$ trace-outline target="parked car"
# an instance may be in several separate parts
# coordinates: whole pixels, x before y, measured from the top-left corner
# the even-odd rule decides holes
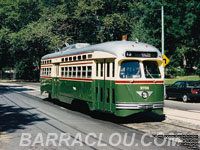
[[[182,99],[184,101],[182,102],[187,102],[192,99],[195,99],[200,100],[200,81],[178,81],[173,84],[174,85],[168,86],[166,88],[166,92],[165,99],[168,99],[170,97],[174,97],[178,99]]]

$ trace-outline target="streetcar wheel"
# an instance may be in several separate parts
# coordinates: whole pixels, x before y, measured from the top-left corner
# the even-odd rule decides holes
[[[184,103],[188,102],[189,98],[187,94],[184,94],[182,97],[183,102],[186,102]]]

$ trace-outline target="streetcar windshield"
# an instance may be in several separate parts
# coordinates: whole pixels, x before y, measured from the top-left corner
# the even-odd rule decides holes
[[[121,63],[120,78],[140,78],[141,76],[140,66],[139,61],[133,60],[131,61],[124,61]]]
[[[143,61],[145,76],[147,78],[161,78],[160,72],[158,66],[157,62],[155,61]]]

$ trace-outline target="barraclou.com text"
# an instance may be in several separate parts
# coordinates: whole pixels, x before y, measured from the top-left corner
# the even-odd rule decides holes
[[[112,146],[116,147],[120,145],[127,146],[139,146],[139,145],[147,147],[153,145],[151,144],[158,146],[165,146],[163,145],[170,146],[176,146],[176,143],[170,140],[163,139],[163,140],[156,138],[155,137],[152,141],[147,140],[154,136],[147,134],[143,134],[139,139],[138,141],[136,138],[136,134],[134,133],[130,134],[126,133],[122,135],[123,134],[117,133],[113,133],[109,136],[105,136],[105,138],[103,133],[95,134],[97,133],[91,133],[87,134],[79,133],[72,135],[68,133],[58,133],[60,134],[54,133],[50,133],[46,134],[38,133],[33,135],[30,133],[22,133],[19,145],[24,147],[29,146],[34,146],[38,145],[43,146],[56,146],[54,147],[63,146],[104,146],[104,147],[108,146]]]

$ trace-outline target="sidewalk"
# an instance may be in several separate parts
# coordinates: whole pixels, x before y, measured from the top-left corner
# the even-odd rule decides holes
[[[190,110],[192,111],[185,111],[176,109],[166,108],[165,106],[164,110],[164,114],[168,117],[166,118],[177,120],[186,122],[194,124],[200,125],[200,111]]]

